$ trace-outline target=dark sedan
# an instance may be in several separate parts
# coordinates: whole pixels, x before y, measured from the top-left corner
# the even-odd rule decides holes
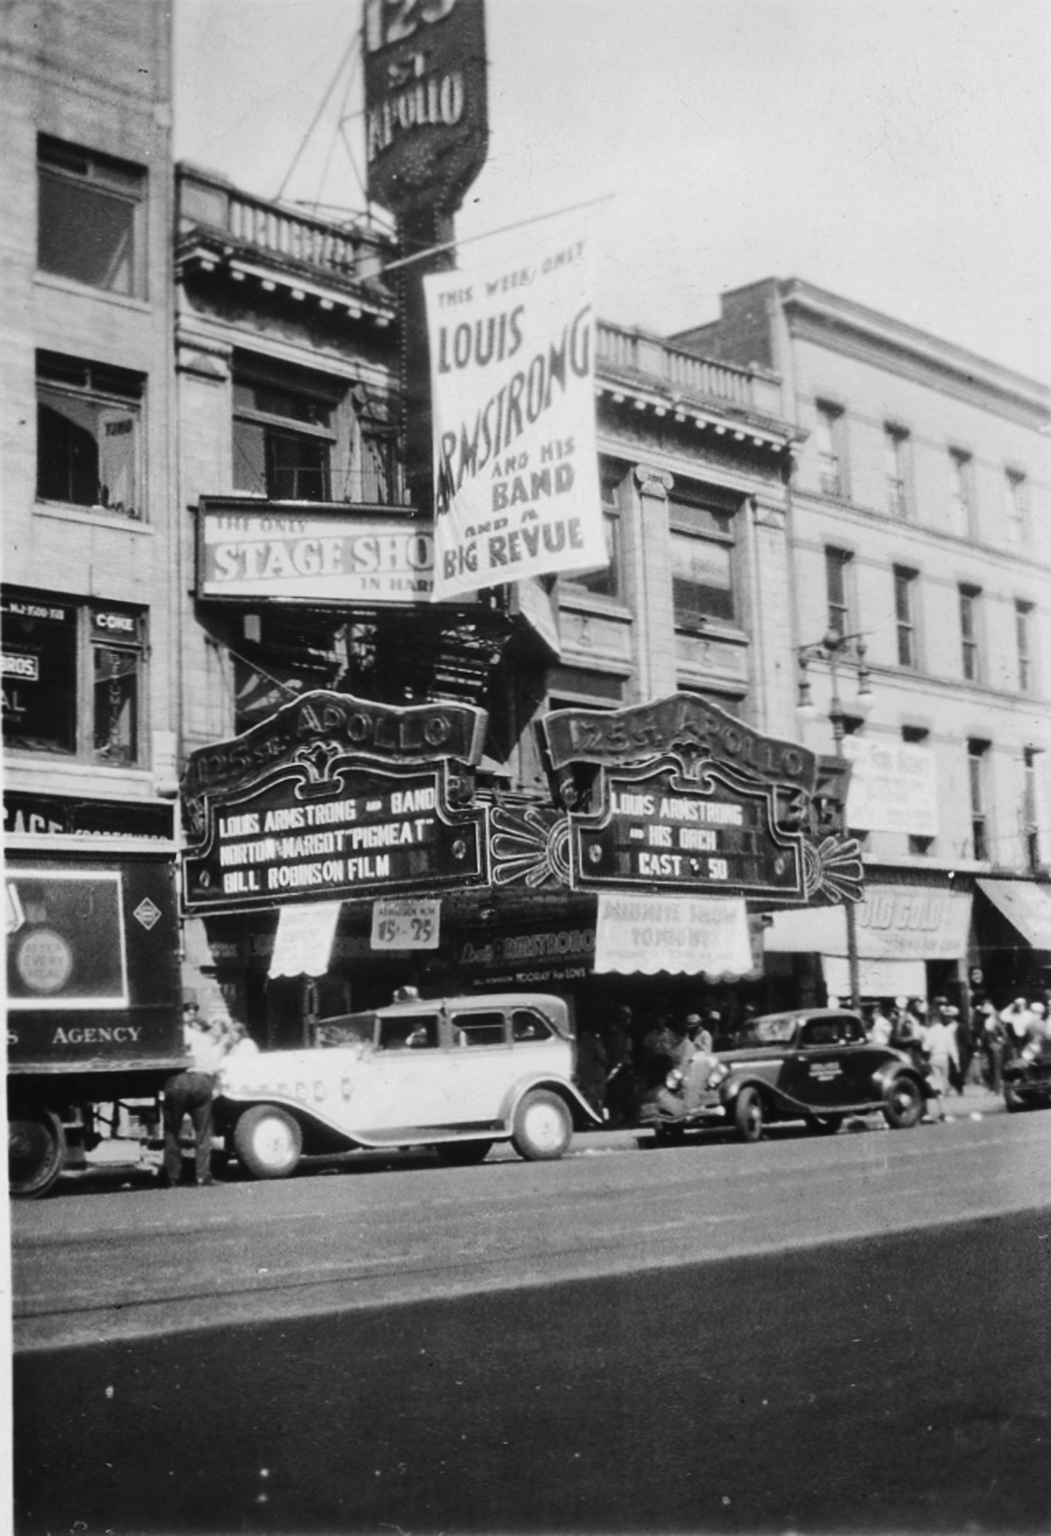
[[[1017,1055],[1005,1062],[1003,1069],[1003,1089],[1006,1107],[1010,1111],[1051,1107],[1051,1039],[1029,1040]]]
[[[677,1141],[687,1130],[731,1126],[744,1141],[759,1141],[768,1122],[803,1121],[817,1132],[836,1132],[846,1116],[881,1112],[891,1128],[909,1128],[921,1122],[931,1089],[924,1074],[909,1055],[868,1041],[859,1015],[841,1010],[799,1010],[757,1017],[741,1027],[730,1048],[709,1054],[699,1052],[644,1096],[638,1123],[652,1129],[659,1141]]]

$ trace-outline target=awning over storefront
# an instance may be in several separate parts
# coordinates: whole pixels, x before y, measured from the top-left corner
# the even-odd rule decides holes
[[[932,887],[897,885],[869,885],[864,899],[856,908],[857,953],[862,960],[893,962],[960,959],[966,953],[972,896]],[[842,906],[778,911],[765,935],[765,949],[770,952],[810,953],[847,958],[845,913]]]
[[[738,978],[753,973],[753,959],[744,899],[676,896],[666,897],[629,893],[620,895],[604,892],[599,894],[594,964],[595,972],[653,975],[660,973],[697,975],[705,974],[712,978]]]
[[[1026,881],[1009,881],[986,879],[977,879],[976,884],[997,909],[1013,926],[1029,945],[1038,950],[1051,951],[1051,888]]]

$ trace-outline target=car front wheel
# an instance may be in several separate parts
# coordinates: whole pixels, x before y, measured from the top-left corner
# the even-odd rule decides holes
[[[911,1078],[900,1077],[893,1080],[886,1090],[883,1111],[887,1123],[893,1129],[911,1128],[919,1124],[922,1119],[924,1111],[924,1095],[918,1084]]]
[[[245,1168],[257,1179],[274,1179],[288,1177],[298,1165],[302,1148],[302,1134],[298,1123],[286,1112],[273,1106],[261,1105],[248,1110],[238,1119],[234,1132],[234,1142],[238,1157]]]
[[[572,1120],[567,1106],[557,1094],[544,1090],[535,1090],[524,1095],[515,1112],[512,1131],[512,1144],[520,1156],[527,1160],[552,1160],[560,1158],[568,1147],[572,1138]]]
[[[814,1117],[810,1123],[813,1130],[816,1134],[831,1135],[838,1132],[843,1122],[843,1114],[832,1114]]]
[[[762,1137],[764,1126],[764,1113],[762,1100],[757,1090],[753,1088],[745,1088],[738,1094],[734,1108],[734,1120],[737,1133],[742,1140],[751,1143],[758,1142]]]

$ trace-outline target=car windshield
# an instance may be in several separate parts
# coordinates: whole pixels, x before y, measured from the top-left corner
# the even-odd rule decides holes
[[[734,1033],[733,1048],[757,1047],[772,1044],[786,1044],[792,1042],[797,1026],[797,1019],[791,1016],[784,1017],[774,1016],[755,1018],[740,1025]]]

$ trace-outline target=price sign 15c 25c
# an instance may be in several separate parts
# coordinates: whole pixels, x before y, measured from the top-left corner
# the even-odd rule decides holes
[[[440,934],[440,901],[436,899],[377,900],[373,905],[371,949],[378,950],[438,949]]]

